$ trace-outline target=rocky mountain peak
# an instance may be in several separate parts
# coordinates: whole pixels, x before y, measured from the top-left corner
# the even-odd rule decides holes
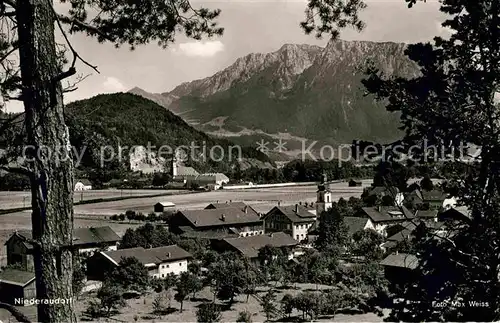
[[[293,77],[301,73],[306,69],[311,66],[316,57],[323,49],[318,46],[299,44],[285,44],[281,48],[274,52],[268,53],[252,53],[239,58],[230,66],[210,77],[194,81],[181,84],[168,94],[180,97],[193,92],[202,97],[208,96],[213,94],[227,90],[236,83],[242,83],[247,81],[253,76],[269,68],[273,68],[278,81],[281,81],[283,88],[290,88]]]
[[[303,138],[327,139],[345,143],[357,139],[380,141],[392,140],[398,136],[399,117],[386,111],[383,103],[377,102],[371,97],[364,96],[364,90],[361,81],[368,62],[373,62],[384,74],[405,77],[411,77],[418,74],[418,67],[404,53],[407,45],[402,43],[384,42],[330,40],[325,47],[296,44],[285,44],[275,51],[267,53],[253,53],[237,59],[233,64],[210,77],[183,84],[163,96],[174,98],[172,105],[164,105],[187,120],[195,120],[201,127],[223,116],[226,123],[218,126],[219,130],[238,131],[242,129],[259,130],[272,134],[285,132]]]

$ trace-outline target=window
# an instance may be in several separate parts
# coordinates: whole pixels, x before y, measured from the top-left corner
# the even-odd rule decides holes
[[[296,235],[296,240],[299,240],[299,235]]]
[[[179,266],[182,266],[182,261],[180,264],[179,262]]]
[[[167,263],[166,268],[169,268],[169,265]]]
[[[161,277],[164,278],[164,274],[161,274]]]

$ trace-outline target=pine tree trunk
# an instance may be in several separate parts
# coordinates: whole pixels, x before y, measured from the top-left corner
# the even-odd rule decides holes
[[[59,81],[54,81],[61,71],[58,66],[54,33],[55,19],[52,0],[17,0],[17,15],[20,61],[24,100],[27,143],[30,147],[27,152],[31,168],[34,174],[31,179],[32,193],[32,218],[33,240],[37,242],[34,247],[34,258],[36,278],[37,299],[64,302],[64,304],[38,304],[38,322],[76,322],[72,304],[72,253],[69,247],[72,243],[73,213],[73,163],[70,157],[69,136],[64,119],[62,87]]]

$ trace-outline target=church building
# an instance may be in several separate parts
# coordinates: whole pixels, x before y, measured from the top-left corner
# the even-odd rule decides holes
[[[330,190],[329,185],[327,181],[327,176],[325,175],[324,174],[322,180],[318,186],[316,206],[316,215],[319,217],[323,212],[327,211],[332,208],[333,201],[332,200],[332,193]]]

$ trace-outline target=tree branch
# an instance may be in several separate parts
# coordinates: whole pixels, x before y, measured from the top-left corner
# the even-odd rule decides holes
[[[77,26],[90,32],[97,34],[102,37],[110,41],[114,41],[112,37],[111,37],[107,34],[101,31],[100,29],[76,19],[60,14],[57,14],[57,18],[60,22]]]
[[[8,166],[0,166],[0,170],[4,170],[5,171],[22,175],[31,176],[33,175],[33,172],[27,168],[19,166],[20,167]]]
[[[82,82],[92,74],[89,74],[84,76],[80,75],[78,76],[76,81],[72,84],[69,84],[69,81],[67,86],[63,89],[63,93],[73,92],[77,90],[79,88],[75,85],[77,85]]]
[[[27,316],[26,316],[15,307],[12,305],[5,303],[0,302],[0,308],[3,309],[7,310],[18,322],[27,323],[31,323]]]
[[[72,53],[73,57],[72,64],[68,71],[62,73],[55,77],[54,81],[57,82],[76,74],[76,69],[75,67],[77,58],[86,65],[93,69],[95,71],[100,74],[100,73],[96,66],[91,64],[82,58],[74,48],[69,40],[67,35],[63,28],[60,18],[61,15],[64,19],[71,19],[62,15],[58,14],[55,10],[53,6],[51,6],[53,12],[58,26],[62,34]]]
[[[16,8],[17,4],[17,1],[15,0],[2,0],[1,2],[8,5],[13,8]]]

